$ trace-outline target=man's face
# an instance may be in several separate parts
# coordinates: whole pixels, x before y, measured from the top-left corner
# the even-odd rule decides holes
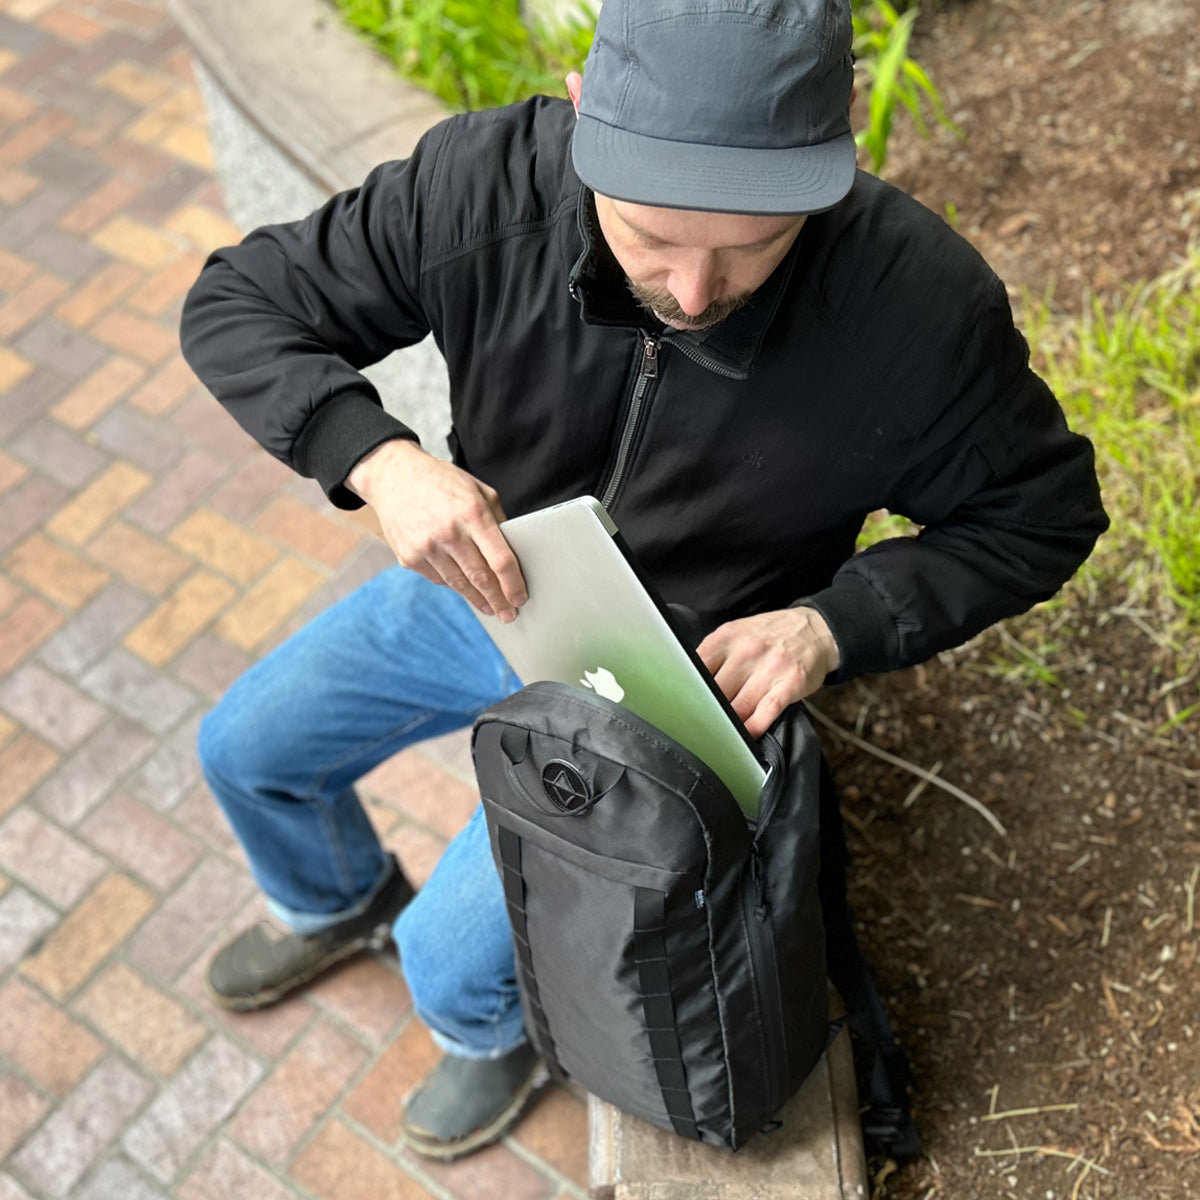
[[[603,235],[626,276],[630,290],[639,303],[663,323],[679,330],[708,329],[742,306],[767,279],[789,251],[805,220],[804,216],[754,216],[680,210],[639,205],[596,195],[596,210]]]

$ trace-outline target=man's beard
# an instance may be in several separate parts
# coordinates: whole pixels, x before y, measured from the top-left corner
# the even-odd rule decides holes
[[[754,292],[748,291],[731,297],[715,300],[699,314],[694,315],[686,313],[675,298],[667,289],[637,283],[627,278],[626,283],[631,293],[641,306],[658,320],[666,324],[690,331],[706,330],[718,324],[748,303]]]

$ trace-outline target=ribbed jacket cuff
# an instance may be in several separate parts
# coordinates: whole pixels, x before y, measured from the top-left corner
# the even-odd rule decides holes
[[[325,401],[309,420],[293,447],[293,465],[302,474],[316,479],[334,505],[345,510],[363,507],[363,500],[343,484],[355,464],[384,441],[401,438],[419,442],[416,434],[398,419],[385,411],[377,400],[360,392],[344,392]]]
[[[826,678],[826,684],[840,683],[863,674],[891,670],[899,666],[899,642],[895,622],[879,594],[865,579],[852,574],[843,574],[829,587],[793,603],[790,607],[807,607],[816,610],[825,620],[839,648],[840,662],[838,669]]]

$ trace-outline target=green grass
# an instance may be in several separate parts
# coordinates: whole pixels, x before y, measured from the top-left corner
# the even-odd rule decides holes
[[[886,161],[888,144],[895,114],[902,108],[908,112],[921,136],[928,136],[927,111],[938,124],[962,137],[962,132],[946,114],[939,92],[926,72],[908,53],[908,46],[919,9],[912,5],[901,12],[886,0],[857,0],[852,6],[855,37],[854,48],[859,75],[866,83],[868,120],[866,127],[856,132],[856,142],[868,152],[871,172],[881,173]]]
[[[1155,281],[1135,286],[1116,299],[1089,301],[1079,315],[1056,313],[1047,300],[1024,299],[1022,320],[1034,363],[1059,398],[1071,427],[1093,440],[1103,499],[1113,524],[1085,565],[1057,598],[1010,622],[988,644],[988,672],[1009,681],[1059,686],[1058,670],[1087,651],[1078,629],[1086,626],[1090,637],[1104,636],[1096,619],[1112,613],[1131,620],[1172,659],[1179,678],[1200,663],[1200,243],[1182,266]],[[879,512],[868,519],[859,546],[914,533],[917,528],[900,516]],[[1186,704],[1159,732],[1196,720],[1200,705]]]
[[[563,79],[568,71],[580,69],[594,34],[595,12],[581,3],[576,18],[551,27],[527,26],[521,19],[518,0],[333,0],[344,20],[394,63],[401,73],[436,95],[454,110],[464,110],[501,106],[541,93],[564,95]]]
[[[1114,524],[1082,571],[1080,585],[1120,598],[1135,598],[1165,638],[1194,643],[1200,632],[1200,245],[1180,268],[1150,283],[1131,288],[1120,302],[1092,301],[1076,319],[1056,318],[1045,303],[1029,303],[1026,325],[1034,360],[1061,401],[1071,426],[1093,439],[1104,500]]]

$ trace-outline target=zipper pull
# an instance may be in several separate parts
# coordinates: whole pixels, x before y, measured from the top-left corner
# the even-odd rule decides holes
[[[644,352],[641,370],[641,374],[644,379],[653,379],[658,377],[658,353],[660,344],[658,340],[645,334],[644,341]]]
[[[751,848],[751,870],[756,892],[757,903],[754,908],[755,916],[761,921],[765,922],[771,913],[766,891],[765,873],[758,844],[754,841]]]

